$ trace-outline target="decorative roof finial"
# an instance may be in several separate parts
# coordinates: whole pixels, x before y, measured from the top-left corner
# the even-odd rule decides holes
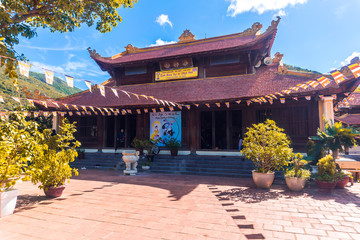
[[[92,58],[95,57],[102,57],[96,52],[95,48],[94,50],[91,50],[91,47],[88,47],[87,49],[89,53]]]
[[[178,43],[187,42],[195,40],[195,35],[190,32],[190,30],[186,29],[179,38],[179,39]]]
[[[130,54],[138,52],[139,48],[132,46],[134,45],[129,44],[124,48],[126,49],[125,53],[128,54]]]

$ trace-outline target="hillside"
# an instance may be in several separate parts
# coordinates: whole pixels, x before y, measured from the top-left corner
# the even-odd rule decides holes
[[[68,87],[65,81],[57,77],[54,77],[54,84],[50,85],[45,83],[45,75],[40,73],[30,72],[30,76],[31,77],[27,78],[19,74],[19,78],[18,80],[21,93],[21,97],[26,97],[22,90],[25,86],[33,95],[36,89],[40,91],[41,94],[51,98],[61,97],[73,94],[82,91],[81,89],[75,87],[73,88]],[[15,89],[12,82],[8,77],[4,75],[4,70],[0,68],[0,94],[4,99],[5,103],[0,103],[0,110],[8,109],[12,109],[13,107],[19,104],[12,99],[11,100],[11,96],[17,96]],[[23,101],[24,105],[26,103]]]
[[[306,69],[299,67],[286,64],[284,64],[285,68],[286,66],[288,70],[292,70],[295,71],[308,73],[321,74],[320,72]]]

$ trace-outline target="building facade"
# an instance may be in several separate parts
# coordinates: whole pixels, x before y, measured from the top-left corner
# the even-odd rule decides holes
[[[293,147],[300,150],[304,148],[309,136],[315,135],[318,127],[323,127],[323,117],[334,121],[333,104],[345,97],[346,93],[354,91],[360,81],[345,67],[339,71],[346,77],[340,83],[336,83],[331,76],[290,70],[282,64],[282,54],[277,53],[272,58],[271,49],[278,29],[279,17],[261,34],[262,25],[257,23],[243,32],[229,35],[197,40],[189,30],[184,31],[176,44],[144,48],[137,48],[129,44],[122,53],[109,57],[102,57],[94,50],[89,49],[90,55],[103,71],[107,71],[112,77],[100,86],[92,86],[92,89],[64,98],[53,100],[54,104],[50,101],[45,109],[39,101],[34,101],[42,110],[66,112],[66,116],[77,123],[77,138],[87,148],[114,148],[119,130],[124,129],[125,137],[124,147],[131,147],[131,143],[134,138],[149,138],[159,134],[166,137],[177,132],[182,144],[182,148],[194,153],[199,150],[238,150],[239,139],[244,137],[247,128],[256,123],[262,122],[268,118],[275,120],[278,125],[284,129],[291,139]],[[330,81],[325,84],[321,83],[320,76]],[[54,121],[58,123],[62,115],[58,114]],[[153,120],[160,115],[159,126]]]

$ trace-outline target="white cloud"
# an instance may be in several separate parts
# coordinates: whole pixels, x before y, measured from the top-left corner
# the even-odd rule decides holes
[[[156,22],[160,24],[162,26],[166,25],[164,24],[169,24],[172,28],[173,26],[172,22],[169,19],[168,15],[162,14],[156,18]]]
[[[297,4],[303,4],[307,2],[307,0],[225,0],[230,2],[230,4],[227,11],[230,16],[234,17],[239,14],[246,12],[256,12],[259,14],[261,14],[267,11],[272,11],[281,10],[285,8],[290,5],[291,6],[293,6]]]
[[[353,52],[350,56],[345,59],[345,61],[342,61],[341,64],[342,66],[350,64],[350,62],[353,58],[358,57],[360,58],[360,52],[355,52],[357,51]]]
[[[36,62],[31,62],[32,66],[32,69],[30,70],[36,70],[36,72],[40,72],[44,73],[45,72],[44,68],[45,69],[61,73],[64,73],[64,68],[60,66],[58,66],[50,65],[34,61]]]
[[[149,47],[158,46],[170,44],[176,43],[176,41],[165,41],[160,38],[156,40],[155,44],[150,44]]]
[[[273,18],[275,18],[277,16],[282,17],[287,15],[285,11],[281,9],[282,10],[280,10],[275,14],[274,14]]]

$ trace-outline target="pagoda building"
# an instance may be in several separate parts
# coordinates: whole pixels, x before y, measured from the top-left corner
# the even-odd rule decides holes
[[[118,132],[123,128],[125,135],[125,147],[131,147],[131,143],[134,138],[176,137],[181,141],[182,149],[195,153],[201,150],[238,151],[239,139],[244,137],[247,128],[256,123],[262,122],[269,118],[274,120],[280,127],[284,128],[296,150],[304,149],[309,136],[315,135],[317,128],[324,126],[324,119],[334,121],[333,105],[344,98],[358,86],[360,80],[345,66],[339,72],[344,78],[340,81],[335,81],[331,75],[322,75],[309,72],[292,71],[282,64],[282,54],[271,55],[271,49],[278,29],[279,17],[262,33],[262,25],[258,23],[240,33],[197,40],[189,30],[185,30],[177,43],[138,49],[130,44],[125,47],[125,51],[111,57],[102,57],[94,50],[89,49],[90,55],[103,71],[107,71],[112,77],[100,85],[93,85],[90,90],[66,97],[54,100],[55,104],[48,102],[46,110],[38,100],[34,102],[45,111],[65,111],[65,116],[77,122],[77,137],[84,147],[101,149],[114,148]],[[57,124],[62,116],[58,113],[53,122]]]

